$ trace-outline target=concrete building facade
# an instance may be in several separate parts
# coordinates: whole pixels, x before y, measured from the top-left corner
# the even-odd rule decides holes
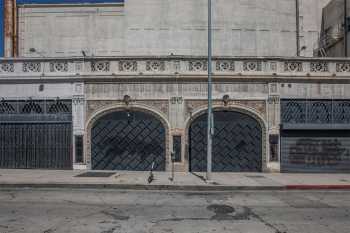
[[[117,56],[170,55],[206,56],[206,36],[207,18],[206,1],[200,0],[181,0],[177,1],[151,0],[146,3],[139,0],[113,1],[109,0],[104,3],[84,4],[91,1],[76,0],[72,2],[83,4],[59,4],[60,0],[23,0],[17,1],[16,11],[11,15],[15,15],[13,24],[19,26],[11,33],[6,33],[15,39],[14,45],[18,46],[14,54],[23,57],[41,56],[30,52],[29,48],[34,48],[46,57],[81,56],[82,49],[90,56]],[[322,11],[328,0],[246,0],[242,1],[218,0],[213,2],[214,55],[219,56],[296,56],[299,51],[302,56],[312,56],[319,37]],[[12,43],[10,39],[4,51],[11,50]],[[34,2],[44,4],[29,4]],[[14,0],[5,0],[10,3]]]
[[[177,171],[204,171],[206,166],[206,120],[207,100],[206,19],[205,3],[198,0],[165,1],[153,0],[140,5],[140,1],[129,0],[115,4],[63,5],[32,4],[18,6],[18,48],[9,50],[21,57],[1,58],[0,66],[0,167],[7,168],[89,169],[98,170],[145,170],[170,171],[173,167]],[[350,59],[295,57],[298,52],[302,55],[311,55],[318,38],[322,1],[307,0],[299,1],[299,31],[296,26],[296,1],[235,1],[221,0],[214,3],[214,42],[213,77],[214,121],[213,170],[219,172],[348,172],[350,168]]]

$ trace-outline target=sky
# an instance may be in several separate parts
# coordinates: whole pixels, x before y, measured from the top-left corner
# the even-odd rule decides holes
[[[125,1],[123,0],[17,0],[17,4],[58,4],[62,3],[67,4],[88,3],[121,3]],[[0,57],[4,57],[4,0],[0,0],[0,51]]]

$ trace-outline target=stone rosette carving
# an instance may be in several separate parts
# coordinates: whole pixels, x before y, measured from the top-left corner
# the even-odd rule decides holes
[[[133,60],[125,60],[123,61],[119,61],[119,71],[129,72],[133,72],[137,71],[138,66],[137,61]]]
[[[50,72],[68,72],[68,62],[50,62]]]
[[[14,71],[14,64],[10,62],[11,63],[7,63],[8,62],[4,63],[0,63],[0,72],[7,73],[13,73]]]
[[[235,64],[233,60],[220,60],[216,61],[216,71],[223,72],[234,71],[235,69]]]
[[[262,71],[262,63],[259,61],[245,61],[243,64],[243,70],[246,71],[253,72],[251,71],[259,72],[257,71]]]
[[[155,72],[165,71],[165,62],[163,61],[147,61],[146,64],[146,71],[150,71]]]
[[[91,71],[94,72],[106,72],[110,71],[110,62],[108,61],[93,61],[95,62],[91,62]]]
[[[301,72],[303,71],[303,67],[302,62],[299,62],[289,61],[284,63],[284,71],[289,72]]]
[[[203,60],[196,60],[192,61],[189,61],[189,71],[207,71],[207,61]]]
[[[328,72],[329,70],[328,63],[326,62],[311,62],[310,65],[310,71],[313,72]]]
[[[337,63],[336,66],[336,72],[350,72],[350,63],[343,62],[345,63]]]
[[[23,65],[23,72],[40,72],[41,70],[41,63],[39,62],[24,62]]]

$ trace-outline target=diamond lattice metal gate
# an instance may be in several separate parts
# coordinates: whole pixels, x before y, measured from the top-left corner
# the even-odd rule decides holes
[[[147,113],[134,111],[134,112],[117,111],[104,116],[95,123],[92,129],[92,162],[92,169],[99,170],[126,170],[143,171],[150,170],[153,162],[155,171],[165,171],[165,135],[166,131],[162,123],[155,117]]]
[[[64,100],[60,101],[54,100],[4,101],[0,101],[0,168],[49,169],[72,169],[72,127],[71,104],[71,100]]]
[[[262,130],[258,122],[250,116],[236,112],[214,112],[215,128],[213,142],[213,149],[212,170],[216,172],[260,172],[262,169]],[[205,114],[200,116],[192,122],[189,131],[189,139],[190,147],[189,151],[190,165],[190,170],[193,172],[201,172],[206,171],[207,161],[207,114]]]

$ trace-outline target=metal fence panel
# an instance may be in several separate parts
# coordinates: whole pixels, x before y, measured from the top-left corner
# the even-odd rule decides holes
[[[71,150],[72,132],[72,127],[71,123],[0,123],[0,168],[30,168],[53,169],[72,169],[72,154]]]

